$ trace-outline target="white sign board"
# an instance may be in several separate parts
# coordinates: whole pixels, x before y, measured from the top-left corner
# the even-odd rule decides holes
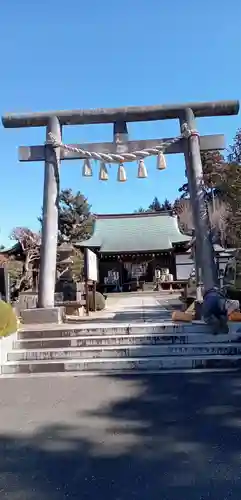
[[[98,281],[98,263],[96,254],[92,251],[88,249],[86,249],[85,257],[86,275],[87,280],[93,281],[96,282]]]
[[[190,254],[178,254],[175,256],[176,266],[176,279],[179,280],[184,280],[189,278],[194,265],[194,261],[193,260],[190,256]]]

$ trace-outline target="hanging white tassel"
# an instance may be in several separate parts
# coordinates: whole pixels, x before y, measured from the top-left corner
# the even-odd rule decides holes
[[[93,174],[90,160],[89,159],[85,159],[83,165],[82,171],[82,175],[85,177],[91,177]]]
[[[158,156],[157,157],[157,168],[158,170],[162,170],[166,169],[166,160],[164,155],[163,152],[159,152]]]
[[[144,160],[142,159],[140,159],[138,165],[138,173],[137,177],[140,178],[146,178],[148,177],[147,170],[145,166]]]
[[[104,181],[108,180],[109,176],[108,174],[108,170],[106,166],[105,162],[101,161],[100,163],[99,180]]]
[[[127,177],[125,169],[123,164],[120,164],[118,168],[117,177],[117,181],[120,182],[125,182],[127,179]]]

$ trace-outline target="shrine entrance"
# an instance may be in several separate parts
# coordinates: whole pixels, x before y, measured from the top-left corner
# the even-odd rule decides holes
[[[221,102],[192,103],[162,106],[130,107],[111,109],[100,109],[64,111],[57,111],[42,113],[18,114],[8,114],[2,117],[2,122],[5,128],[34,127],[46,127],[46,141],[45,145],[19,147],[19,161],[45,161],[45,169],[43,205],[43,221],[38,300],[38,308],[54,308],[54,299],[57,249],[58,215],[59,173],[60,162],[65,160],[80,159],[84,160],[83,169],[83,175],[92,176],[92,169],[91,160],[98,160],[100,164],[99,178],[102,182],[108,179],[108,164],[117,164],[117,181],[126,182],[125,162],[138,162],[138,178],[148,177],[144,161],[147,156],[157,156],[157,169],[161,171],[166,167],[164,154],[184,153],[196,238],[195,261],[197,284],[197,291],[202,278],[205,291],[214,288],[218,280],[212,244],[210,237],[209,220],[204,197],[202,168],[200,151],[219,150],[226,148],[223,135],[200,136],[196,127],[196,118],[215,116],[234,115],[239,113],[239,101],[219,101]],[[69,145],[62,143],[62,130],[64,126],[90,124],[106,124],[113,123],[113,142]],[[178,119],[180,126],[180,134],[173,138],[149,140],[128,140],[128,122],[161,120],[165,119]]]

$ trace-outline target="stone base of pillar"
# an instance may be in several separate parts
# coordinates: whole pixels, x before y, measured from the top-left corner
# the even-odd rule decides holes
[[[21,319],[23,324],[41,324],[52,323],[59,324],[63,322],[64,308],[62,307],[54,307],[50,308],[43,308],[25,309],[21,311]]]
[[[198,301],[195,301],[195,307],[194,305],[195,315],[195,320],[201,320],[202,318],[202,303]]]

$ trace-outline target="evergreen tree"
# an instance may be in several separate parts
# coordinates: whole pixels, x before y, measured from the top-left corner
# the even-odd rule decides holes
[[[60,192],[59,199],[58,222],[58,239],[60,244],[64,242],[70,243],[74,243],[85,240],[93,234],[94,217],[91,213],[91,207],[89,204],[87,199],[78,191],[75,195],[71,189],[65,189]],[[39,218],[40,223],[42,224],[42,218]]]
[[[171,211],[172,209],[172,203],[167,199],[165,199],[163,203],[160,203],[159,199],[156,197],[155,197],[149,207],[148,211],[155,212],[164,212]]]
[[[236,133],[233,144],[230,148],[230,153],[228,157],[229,161],[226,167],[225,173],[225,177],[223,180],[223,187],[226,191],[226,201],[230,209],[228,229],[228,234],[231,241],[234,246],[241,247],[241,128]]]
[[[157,197],[154,197],[153,201],[152,202],[149,206],[149,210],[148,211],[154,212],[158,212],[162,211],[162,209],[161,204]]]
[[[92,234],[93,230],[94,217],[91,213],[91,208],[87,199],[78,191],[75,195],[71,189],[66,189],[61,191],[59,199],[59,241],[73,243],[87,239]]]
[[[161,206],[161,211],[172,211],[173,207],[172,203],[167,199],[165,199],[163,204]]]
[[[222,183],[222,173],[225,163],[224,156],[218,151],[209,151],[205,152],[202,152],[201,155],[203,170],[204,188],[206,192],[207,199],[211,199],[212,195],[219,197],[223,196],[222,195],[221,185]],[[189,198],[189,194],[188,183],[186,182],[178,190],[180,194],[182,199]]]

